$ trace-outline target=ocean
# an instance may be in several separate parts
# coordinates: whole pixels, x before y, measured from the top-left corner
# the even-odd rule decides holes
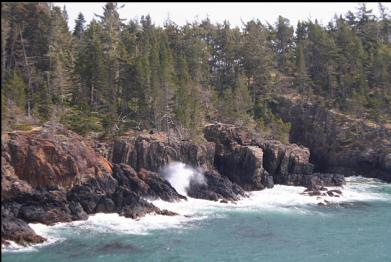
[[[14,245],[6,250],[2,248],[1,257],[3,261],[49,262],[76,261],[199,261],[273,261],[277,262],[298,261],[302,262],[311,261],[324,262],[337,261],[351,262],[366,261],[391,261],[391,184],[386,184],[376,180],[360,177],[348,177],[340,198],[308,196],[300,194],[305,188],[277,185],[271,189],[249,192],[250,197],[228,204],[190,198],[186,201],[170,203],[159,200],[153,202],[156,206],[177,212],[178,216],[149,215],[138,220],[127,219],[116,214],[95,214],[86,221],[78,221],[70,223],[60,223],[53,226],[47,226],[39,224],[31,224],[32,228],[38,233],[48,238],[48,243],[25,248]],[[331,204],[327,206],[318,206],[327,199]]]

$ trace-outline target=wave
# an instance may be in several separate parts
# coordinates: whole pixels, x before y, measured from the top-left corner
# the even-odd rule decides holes
[[[187,191],[191,184],[206,184],[206,180],[201,170],[197,170],[181,162],[172,162],[166,167],[161,172],[163,176],[179,194],[187,196]]]
[[[13,241],[8,241],[9,245],[6,246],[2,244],[1,251],[4,252],[14,253],[27,252],[35,252],[39,251],[40,248],[48,246],[64,241],[65,239],[64,237],[56,236],[53,229],[49,226],[42,224],[37,224],[39,223],[35,224],[29,224],[29,225],[37,234],[46,238],[47,239],[45,242],[28,246],[23,246],[18,244]]]
[[[97,233],[109,233],[143,235],[149,234],[155,230],[162,230],[171,228],[186,229],[196,226],[195,221],[211,218],[223,218],[230,212],[278,212],[302,214],[314,213],[321,214],[319,211],[315,211],[309,207],[317,206],[321,202],[326,200],[331,203],[381,201],[391,201],[391,194],[382,192],[380,189],[389,187],[391,189],[391,184],[385,184],[375,179],[371,179],[360,177],[347,177],[347,183],[342,189],[329,187],[329,189],[341,189],[342,193],[341,197],[322,196],[322,197],[311,196],[300,194],[306,189],[303,187],[276,185],[273,188],[260,191],[251,191],[248,198],[244,198],[236,202],[224,203],[192,198],[178,202],[166,202],[162,200],[156,200],[151,202],[156,206],[162,209],[167,209],[175,212],[179,214],[178,216],[166,216],[149,214],[142,218],[137,220],[123,217],[116,214],[106,214],[100,213],[92,215],[85,221],[76,221],[68,223],[59,223],[52,226],[48,226],[41,224],[30,224],[36,233],[49,239],[46,243],[27,247],[20,247],[13,243],[11,247],[4,248],[4,251],[16,252],[23,252],[36,251],[38,248],[60,242],[64,240],[64,235],[70,234]]]

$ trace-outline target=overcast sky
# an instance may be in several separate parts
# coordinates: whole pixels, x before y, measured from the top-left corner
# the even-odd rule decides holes
[[[264,22],[275,23],[279,14],[290,20],[291,24],[295,26],[299,20],[306,20],[310,18],[313,20],[317,19],[321,24],[326,25],[333,18],[335,14],[345,14],[350,10],[355,12],[360,3],[337,3],[333,2],[329,3],[309,3],[305,2],[299,3],[201,3],[175,3],[177,2],[165,3],[158,2],[152,3],[133,3],[118,3],[125,6],[119,11],[121,17],[127,21],[149,14],[156,25],[163,25],[163,23],[168,17],[177,24],[180,25],[196,20],[200,21],[208,16],[212,22],[222,22],[227,19],[232,26],[242,26],[242,21],[248,21],[252,19],[258,19]],[[103,14],[103,2],[99,3],[61,3],[59,2],[54,4],[63,7],[65,4],[69,17],[69,22],[70,30],[74,28],[74,20],[81,11],[89,23],[95,14]],[[373,10],[375,16],[379,14],[378,7],[378,3],[367,3],[367,7]],[[391,3],[382,3],[391,11]]]

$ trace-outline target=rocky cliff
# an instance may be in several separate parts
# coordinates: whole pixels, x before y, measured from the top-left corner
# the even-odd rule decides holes
[[[291,141],[304,145],[310,149],[311,153],[311,161],[316,165],[316,169],[323,172],[338,172],[347,175],[359,175],[378,178],[391,182],[391,127],[374,123],[363,119],[358,119],[326,108],[320,104],[304,101],[298,97],[284,95],[286,96],[278,96],[274,108],[275,112],[286,121],[292,123],[292,128],[290,136]]]
[[[205,142],[196,144],[191,141],[183,141],[173,137],[169,141],[164,133],[151,134],[144,132],[128,134],[104,145],[104,154],[113,157],[108,160],[100,154],[102,147],[90,146],[82,137],[58,125],[47,125],[29,132],[13,132],[2,135],[2,243],[12,240],[22,244],[43,242],[44,238],[35,234],[27,223],[41,223],[49,225],[59,222],[87,219],[89,214],[100,212],[115,212],[134,219],[149,213],[172,215],[176,214],[167,210],[161,210],[145,199],[161,199],[167,201],[186,200],[185,196],[180,195],[160,173],[161,169],[171,162],[180,161],[203,171],[206,183],[190,183],[187,193],[190,197],[212,200],[235,201],[247,195],[244,190],[257,190],[273,187],[274,183],[305,186],[313,189],[319,186],[340,185],[344,182],[343,177],[330,174],[312,174],[313,165],[309,162],[310,154],[307,148],[293,144],[285,145],[275,140],[262,140],[259,135],[232,125],[215,124],[204,127]]]
[[[308,182],[312,176],[313,164],[309,162],[310,156],[310,152],[308,148],[294,144],[283,144],[279,141],[262,139],[260,135],[243,129],[236,126],[223,124],[214,124],[205,127],[204,132],[205,137],[208,141],[212,141],[216,144],[215,165],[221,174],[230,178],[233,182],[237,183],[248,190],[253,190],[262,189],[266,187],[272,187],[274,183],[289,185],[295,185],[308,186]],[[331,180],[324,185],[334,185]]]
[[[260,135],[251,131],[232,125],[218,123],[209,125],[204,128],[204,136],[207,142],[197,144],[190,141],[182,141],[176,138],[171,138],[169,144],[165,133],[158,133],[150,134],[145,132],[121,137],[114,142],[112,152],[112,163],[126,163],[138,170],[142,168],[158,172],[169,163],[175,161],[180,161],[195,167],[199,167],[213,175],[209,177],[211,181],[218,181],[227,186],[226,179],[246,190],[257,190],[273,187],[274,182],[282,184],[308,186],[308,176],[312,175],[313,165],[310,161],[310,152],[308,148],[294,144],[284,144],[278,141],[262,139]],[[205,197],[209,195],[211,199],[215,199],[216,187],[210,194],[191,192],[195,195]],[[224,193],[236,191],[232,187]],[[230,194],[229,199],[235,199],[235,194]],[[333,180],[328,180],[330,186]]]
[[[166,210],[161,210],[144,200],[144,197],[153,198],[159,198],[169,201],[174,201],[186,198],[177,193],[173,187],[157,173],[145,170],[135,171],[130,166],[123,164],[114,166],[84,143],[82,137],[60,126],[44,126],[43,128],[30,132],[12,132],[2,136],[2,203],[2,244],[11,239],[21,244],[43,242],[44,238],[37,236],[27,223],[42,223],[50,225],[59,222],[68,222],[74,220],[87,219],[88,215],[99,212],[116,212],[122,215],[133,218],[139,217],[151,212],[168,215],[174,214]]]
[[[114,141],[112,151],[112,163],[126,163],[138,170],[142,169],[142,168],[153,171],[158,172],[170,162],[175,161],[179,161],[195,167],[201,167],[207,170],[212,168],[215,151],[214,143],[205,143],[198,145],[189,141],[183,141],[175,137],[171,137],[169,144],[166,133],[162,132],[153,134],[144,133],[134,134],[130,136],[122,136]]]

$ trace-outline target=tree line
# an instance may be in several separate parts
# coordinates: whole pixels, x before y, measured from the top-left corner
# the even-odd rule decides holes
[[[71,31],[68,27],[68,18],[66,10],[50,3],[2,3],[1,34],[1,71],[2,119],[8,119],[14,112],[9,108],[16,108],[27,116],[44,121],[56,119],[77,132],[85,134],[91,131],[102,131],[106,134],[116,134],[131,128],[165,130],[173,129],[189,131],[191,136],[196,136],[205,122],[219,121],[274,129],[278,134],[290,126],[273,114],[272,105],[274,95],[290,90],[344,112],[352,113],[382,121],[390,117],[391,89],[391,19],[389,11],[380,3],[378,17],[362,3],[355,11],[336,17],[325,26],[311,20],[299,21],[295,29],[288,20],[280,15],[274,24],[253,20],[243,23],[242,27],[232,27],[228,21],[214,24],[208,19],[179,26],[167,19],[162,27],[156,26],[149,15],[128,21],[120,18],[119,13],[120,6],[116,3],[108,3],[104,6],[102,15],[97,15],[88,25],[80,12]]]

